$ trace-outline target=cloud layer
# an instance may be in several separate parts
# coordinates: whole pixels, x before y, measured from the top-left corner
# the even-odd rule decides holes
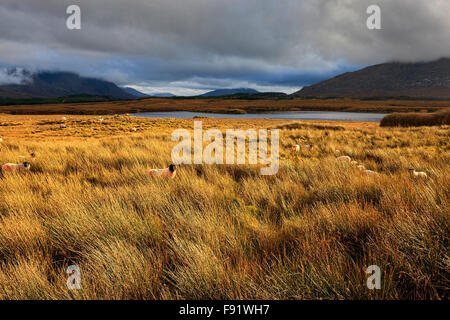
[[[0,68],[0,85],[11,84],[22,84],[27,83],[32,81],[32,78],[30,74],[25,70],[21,68]]]
[[[248,86],[265,90],[276,89],[290,92],[333,75],[367,65],[394,60],[403,61],[430,60],[450,55],[450,0],[376,0],[382,11],[382,30],[367,30],[366,25],[366,9],[374,0],[126,0],[2,0],[0,7],[0,64],[6,66],[20,66],[36,69],[69,70],[85,75],[101,77],[126,85],[133,85],[147,91],[161,92],[174,91],[179,94],[196,93],[219,87],[237,87]],[[82,14],[82,30],[68,30],[66,26],[66,7],[73,4],[80,5]]]

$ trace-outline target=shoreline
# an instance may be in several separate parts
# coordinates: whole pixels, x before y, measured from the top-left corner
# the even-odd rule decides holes
[[[301,111],[355,112],[362,113],[382,113],[405,112],[433,112],[441,109],[450,108],[450,101],[441,100],[437,101],[395,100],[385,100],[381,101],[375,100],[331,99],[303,99],[281,100],[248,100],[226,99],[180,99],[146,98],[147,99],[118,101],[54,104],[18,105],[0,106],[0,114],[35,115],[50,115],[61,114],[84,115],[106,115],[148,112],[177,112],[181,111],[232,114],[243,114],[247,113],[261,114],[274,112]]]

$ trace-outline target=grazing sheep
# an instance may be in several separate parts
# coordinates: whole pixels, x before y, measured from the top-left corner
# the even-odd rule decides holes
[[[99,118],[98,120],[99,122],[103,122],[105,120],[103,118]]]
[[[2,172],[17,172],[30,170],[31,165],[30,164],[29,162],[25,162],[21,164],[7,163],[2,166]]]
[[[65,116],[63,116],[62,119],[62,121],[66,121],[67,120]]]
[[[137,132],[137,128],[134,127],[130,129],[130,132]]]
[[[300,145],[296,144],[298,145],[293,145],[292,148],[293,151],[298,152],[300,151]]]
[[[176,175],[176,166],[172,164],[167,168],[165,169],[152,169],[149,171],[149,175],[155,177],[160,177],[164,178],[173,179]]]
[[[348,156],[340,156],[342,157],[338,157],[337,160],[342,162],[346,162],[350,163],[351,162],[351,158]]]
[[[378,174],[377,173],[371,170],[365,170],[363,173],[366,175],[370,176],[374,176]]]
[[[410,168],[409,171],[411,175],[411,176],[415,177],[424,178],[428,178],[428,177],[427,173],[423,172],[418,172],[414,170],[416,169]]]
[[[0,138],[0,142],[3,142],[3,140],[4,139]]]
[[[68,127],[64,124],[63,124],[59,127],[62,129],[64,129]]]

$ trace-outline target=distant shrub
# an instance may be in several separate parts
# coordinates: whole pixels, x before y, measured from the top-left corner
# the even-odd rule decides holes
[[[345,128],[341,126],[336,126],[318,125],[299,123],[293,123],[291,124],[277,126],[276,129],[285,130],[315,129],[322,130],[345,131]]]
[[[24,123],[16,122],[0,122],[0,127],[15,126],[19,126],[23,124]]]
[[[245,110],[241,109],[229,109],[231,110],[226,110],[226,112],[224,113],[229,114],[246,114],[247,112]]]
[[[382,127],[393,127],[397,126],[406,127],[431,126],[450,125],[450,109],[446,109],[431,113],[393,113],[386,116],[382,119],[381,124]]]

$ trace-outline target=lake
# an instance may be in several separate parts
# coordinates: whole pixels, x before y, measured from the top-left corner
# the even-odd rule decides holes
[[[224,118],[239,119],[281,119],[304,120],[324,120],[347,121],[379,122],[387,114],[373,113],[341,112],[323,111],[293,111],[269,113],[249,114],[222,114],[198,112],[177,111],[173,112],[146,112],[133,114],[133,116],[151,118],[167,118],[190,119],[196,117]]]

